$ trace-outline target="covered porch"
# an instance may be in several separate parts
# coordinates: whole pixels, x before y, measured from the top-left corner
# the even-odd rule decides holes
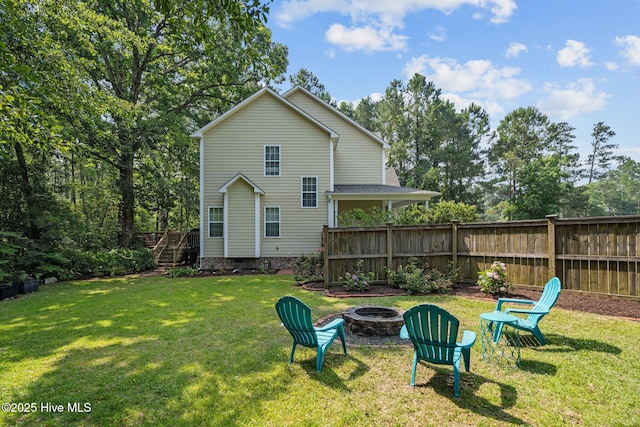
[[[385,210],[391,212],[401,207],[421,202],[425,202],[428,205],[430,199],[434,197],[440,196],[441,193],[433,191],[421,190],[391,185],[375,185],[368,184],[364,185],[335,185],[333,190],[326,193],[329,200],[329,227],[336,227],[340,226],[338,216],[343,213],[356,208],[366,210],[372,207],[377,207]]]

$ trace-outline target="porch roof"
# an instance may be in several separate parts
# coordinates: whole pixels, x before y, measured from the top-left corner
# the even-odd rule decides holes
[[[394,202],[409,201],[425,201],[442,194],[438,192],[388,185],[366,184],[356,184],[354,185],[334,185],[334,191],[328,191],[327,193],[330,198],[336,200],[390,200]]]

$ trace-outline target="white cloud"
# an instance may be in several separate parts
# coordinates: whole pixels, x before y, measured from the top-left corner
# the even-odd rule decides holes
[[[436,40],[434,41],[442,42],[446,40],[446,30],[444,27],[438,26],[431,31],[429,35],[431,39]]]
[[[607,69],[607,70],[611,71],[615,71],[619,69],[619,65],[613,62],[607,62],[605,65]]]
[[[506,52],[506,55],[508,58],[517,57],[523,52],[527,52],[528,50],[527,46],[521,43],[516,42],[512,42]]]
[[[516,9],[515,0],[368,0],[288,0],[273,8],[272,15],[276,24],[285,28],[316,14],[325,13],[336,13],[350,17],[351,23],[350,27],[336,22],[331,25],[325,34],[329,42],[334,43],[346,50],[364,50],[371,53],[380,50],[405,50],[408,37],[396,32],[404,27],[404,18],[409,14],[428,9],[435,9],[447,14],[460,7],[466,5],[489,11],[491,15],[490,21],[494,23],[507,22]],[[430,36],[441,42],[444,33],[436,32]],[[349,36],[357,39],[352,44],[348,41]]]
[[[358,20],[364,17],[387,17],[402,18],[408,14],[427,9],[436,9],[448,14],[462,6],[468,5],[483,10],[488,10],[492,15],[491,22],[500,23],[507,22],[517,8],[515,0],[379,0],[290,0],[281,3],[280,7],[273,9],[273,16],[277,25],[288,26],[318,13],[328,13],[333,12],[351,16],[353,20]]]
[[[590,61],[589,50],[584,43],[573,40],[567,40],[565,47],[558,52],[557,59],[558,64],[562,67],[571,67],[578,66],[582,68],[594,65]]]
[[[532,87],[528,81],[517,77],[521,70],[515,67],[497,67],[489,60],[472,60],[462,64],[451,58],[434,58],[424,55],[411,59],[405,66],[405,73],[408,79],[416,73],[422,74],[445,92],[450,92],[462,96],[475,99],[484,105],[489,101],[510,100],[530,91]]]
[[[606,99],[610,96],[604,92],[597,92],[592,79],[584,78],[571,83],[564,89],[558,87],[554,84],[546,84],[545,91],[549,95],[538,102],[538,108],[547,114],[558,117],[562,120],[566,120],[578,114],[604,110],[606,106]]]
[[[336,45],[347,51],[361,50],[370,53],[378,51],[394,51],[406,49],[406,43],[407,37],[394,34],[388,28],[384,29],[379,29],[368,26],[347,28],[340,24],[332,24],[325,34],[326,39],[331,43]]]
[[[615,41],[616,45],[623,47],[620,52],[621,55],[628,60],[630,64],[636,66],[640,66],[640,37],[632,35],[621,37],[616,37]]]

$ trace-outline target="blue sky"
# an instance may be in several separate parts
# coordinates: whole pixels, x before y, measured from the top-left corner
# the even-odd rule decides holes
[[[619,145],[618,153],[640,160],[640,0],[276,0],[272,3],[268,26],[273,32],[273,40],[289,46],[289,75],[304,67],[315,74],[335,99],[355,102],[367,96],[378,100],[393,79],[407,81],[416,72],[426,75],[460,110],[472,102],[480,104],[490,115],[494,129],[505,115],[519,107],[535,106],[556,122],[566,121],[576,128],[576,145],[583,159],[590,153],[593,125],[602,120],[617,133],[611,141]]]

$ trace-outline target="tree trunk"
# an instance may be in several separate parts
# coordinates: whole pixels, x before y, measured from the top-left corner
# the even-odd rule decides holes
[[[121,196],[121,202],[119,208],[119,224],[120,228],[119,243],[120,247],[129,247],[133,239],[134,225],[134,157],[131,152],[130,154],[122,154],[119,169],[119,188]]]
[[[21,145],[18,141],[14,143],[14,148],[22,180],[23,191],[27,205],[25,213],[29,223],[28,237],[34,240],[38,240],[40,237],[40,230],[36,223],[35,212],[33,189],[30,182],[29,175],[23,150]]]

